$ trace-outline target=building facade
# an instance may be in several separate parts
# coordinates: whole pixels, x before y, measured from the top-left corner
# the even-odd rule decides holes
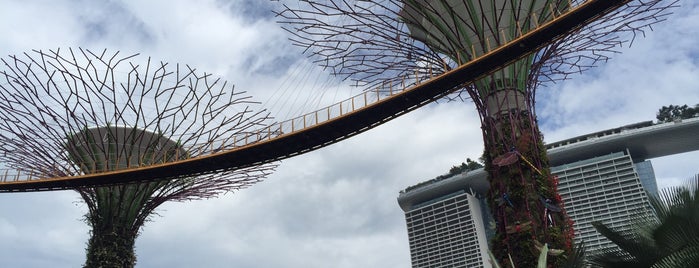
[[[405,214],[408,231],[412,262],[414,267],[491,267],[484,252],[487,252],[488,247],[485,232],[485,226],[481,201],[473,193],[461,190],[418,204],[413,205]]]
[[[547,145],[553,174],[560,179],[558,189],[568,214],[574,222],[576,243],[584,242],[589,255],[614,245],[596,231],[590,223],[598,221],[614,228],[627,229],[633,217],[650,209],[647,193],[657,194],[657,186],[650,158],[699,150],[699,118],[678,122],[658,124],[643,122],[580,136]],[[408,188],[400,192],[397,202],[405,213],[413,267],[490,267],[487,257],[487,244],[494,224],[483,199],[488,189],[487,174],[482,169],[447,177],[442,176]]]
[[[592,255],[603,249],[614,247],[613,243],[599,234],[591,224],[596,221],[618,230],[627,230],[632,228],[631,224],[634,217],[644,212],[650,212],[650,204],[636,168],[628,152],[616,152],[607,155],[584,160],[552,168],[552,173],[558,177],[559,181],[558,189],[564,203],[566,211],[574,222],[575,236],[575,243],[584,243],[588,254]]]

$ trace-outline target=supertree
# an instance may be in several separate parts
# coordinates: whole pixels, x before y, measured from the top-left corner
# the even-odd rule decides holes
[[[252,110],[256,104],[245,92],[237,90],[226,82],[188,66],[174,65],[139,58],[138,54],[123,56],[118,52],[96,52],[82,49],[35,51],[3,58],[4,70],[0,71],[4,78],[0,85],[0,157],[8,167],[45,177],[74,176],[156,164],[177,160],[183,160],[226,148],[222,141],[232,135],[253,131],[271,119],[265,110]],[[85,219],[91,228],[84,267],[132,267],[136,264],[135,241],[143,226],[157,207],[167,201],[184,201],[214,197],[219,194],[244,188],[254,184],[273,172],[276,163],[201,175],[166,179],[156,177],[139,183],[76,188],[88,210]]]
[[[461,85],[446,99],[455,100],[470,99],[475,105],[480,117],[485,147],[484,157],[490,185],[488,202],[496,223],[496,233],[489,246],[501,263],[515,263],[519,267],[534,267],[543,244],[549,245],[549,266],[559,267],[571,251],[574,231],[556,189],[557,181],[550,173],[546,152],[535,114],[535,91],[541,84],[562,80],[608,59],[617,49],[665,18],[674,1],[651,0],[647,1],[616,1],[623,5],[615,10],[607,9],[601,16],[569,34],[550,43],[536,53],[520,59],[471,83]],[[366,1],[329,0],[325,1],[301,0],[296,3],[284,3],[277,14],[283,27],[292,34],[291,41],[303,49],[306,54],[334,74],[370,90],[385,84],[410,84],[432,75],[446,72],[522,35],[555,18],[569,9],[595,1],[534,0],[516,1],[494,0],[400,0]]]

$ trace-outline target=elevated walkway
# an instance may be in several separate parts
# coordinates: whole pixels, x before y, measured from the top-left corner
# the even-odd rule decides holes
[[[477,58],[443,74],[433,76],[425,81],[418,81],[416,85],[408,88],[394,87],[390,85],[375,91],[368,91],[347,100],[323,109],[261,129],[257,132],[235,137],[223,142],[233,142],[235,148],[228,150],[211,150],[211,154],[193,158],[148,166],[85,175],[47,178],[35,175],[7,171],[0,179],[0,192],[61,190],[79,187],[118,184],[140,181],[184,177],[242,168],[276,161],[317,149],[353,136],[427,104],[448,94],[462,85],[467,84],[529,54],[629,2],[629,0],[590,0],[562,14],[555,16],[554,20],[541,25],[537,28]],[[389,91],[388,95],[378,94]]]

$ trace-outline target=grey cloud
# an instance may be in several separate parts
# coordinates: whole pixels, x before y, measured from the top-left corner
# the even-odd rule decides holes
[[[468,158],[478,158],[483,150],[479,123],[471,102],[432,104],[351,139],[283,162],[277,173],[253,187],[214,199],[165,205],[145,228],[137,241],[138,267],[409,267],[410,260],[403,214],[395,201],[399,190],[439,175]],[[301,53],[287,48],[284,34],[269,16],[259,14],[267,3],[247,9],[249,2],[223,1],[115,1],[117,17],[130,19],[126,24],[142,29],[131,33],[112,24],[111,19],[77,19],[83,12],[68,1],[42,5],[10,0],[5,7],[16,7],[17,14],[34,14],[42,19],[29,17],[14,27],[0,26],[4,37],[0,44],[0,53],[19,53],[29,49],[76,45],[117,48],[126,53],[140,52],[157,60],[183,63],[222,77],[264,101],[273,92],[281,102],[292,103],[294,98],[324,95],[323,103],[330,102],[355,89],[336,83],[327,83],[325,91],[315,91],[314,80],[301,78],[293,86],[277,87],[298,68]],[[695,3],[684,1],[682,10],[645,39],[638,39],[633,47],[616,56],[608,63],[568,81],[540,90],[538,111],[547,142],[634,122],[653,119],[657,106],[681,102],[698,103],[697,39],[684,37],[697,35],[699,11]],[[82,265],[88,229],[81,219],[84,209],[72,192],[0,195],[0,259],[9,260],[9,267],[76,267]],[[678,177],[685,178],[697,172],[698,152],[659,160],[655,166],[660,185]],[[281,105],[280,121],[296,113],[284,113],[289,107]],[[310,104],[304,111],[320,108]],[[302,102],[292,104],[292,108],[303,106]],[[94,33],[87,26],[95,24]],[[320,72],[311,75],[323,78]]]

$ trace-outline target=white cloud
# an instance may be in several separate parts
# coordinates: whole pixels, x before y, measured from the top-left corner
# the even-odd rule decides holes
[[[148,222],[137,242],[138,267],[406,267],[410,262],[405,221],[395,199],[401,189],[444,173],[467,158],[479,158],[483,149],[479,121],[470,102],[433,104],[340,143],[284,161],[278,172],[253,187],[215,199],[164,205],[152,222]],[[4,1],[0,16],[16,23],[0,24],[0,53],[4,55],[20,53],[29,49],[74,46],[119,49],[126,53],[140,52],[157,60],[189,64],[203,71],[220,75],[261,100],[288,101],[300,106],[308,95],[321,95],[316,89],[330,87],[321,103],[339,99],[350,90],[313,72],[311,79],[283,67],[300,62],[300,51],[289,46],[282,31],[271,16],[259,21],[243,16],[236,1],[103,1],[46,1],[40,2]],[[699,36],[699,11],[696,3],[685,1],[678,12],[646,38],[637,40],[634,46],[593,72],[575,76],[572,80],[542,89],[538,110],[546,140],[551,141],[653,118],[661,105],[699,103],[698,41],[692,36]],[[10,267],[74,267],[82,265],[88,229],[81,219],[85,207],[73,203],[79,197],[71,192],[0,195],[0,258]],[[698,172],[699,152],[655,160],[654,164],[660,185],[673,184]],[[279,116],[287,116],[288,106],[277,106]],[[100,27],[98,32],[86,27],[86,21]],[[294,74],[298,77],[285,81],[286,77]]]
[[[167,205],[160,218],[147,225],[139,241],[140,263],[146,266],[171,266],[176,261],[161,257],[146,246],[168,243],[167,249],[174,255],[189,254],[192,263],[206,263],[207,267],[225,267],[227,262],[242,267],[371,267],[409,267],[409,254],[403,214],[396,202],[398,191],[408,186],[446,172],[449,166],[465,160],[464,153],[476,158],[481,152],[480,131],[472,126],[478,122],[472,115],[471,107],[461,102],[429,106],[346,141],[284,161],[278,172],[265,181],[238,193],[213,200]],[[189,240],[193,244],[206,245],[194,248],[177,246],[178,239]]]
[[[547,142],[551,142],[588,133],[643,121],[655,120],[656,113],[660,107],[672,104],[699,105],[699,39],[686,37],[699,35],[699,6],[694,2],[682,1],[680,7],[664,22],[656,26],[652,32],[648,32],[646,38],[637,39],[631,48],[620,48],[621,54],[615,55],[609,62],[598,67],[592,72],[574,76],[570,81],[539,90],[538,113]],[[674,185],[679,181],[690,177],[699,172],[699,152],[691,152],[653,160],[659,187]]]
[[[0,195],[0,242],[0,258],[7,267],[45,267],[49,266],[62,267],[74,267],[79,266],[84,258],[84,250],[87,239],[87,226],[82,221],[83,212],[77,205],[78,195],[71,192],[57,192],[55,193],[34,193],[6,194]]]

